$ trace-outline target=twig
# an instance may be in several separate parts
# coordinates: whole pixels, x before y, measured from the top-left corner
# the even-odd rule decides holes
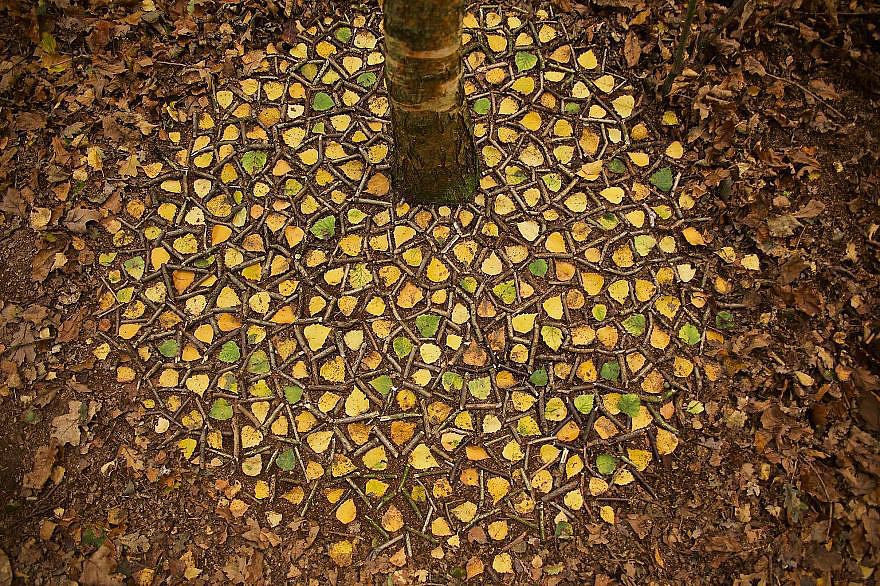
[[[766,75],[772,78],[792,85],[826,105],[829,109],[841,119],[846,119],[845,115],[828,103],[828,101],[823,98],[799,83],[789,79],[777,76],[767,72]]]
[[[697,0],[689,0],[685,20],[682,24],[681,30],[674,58],[673,68],[669,73],[661,89],[661,94],[665,96],[669,96],[674,79],[681,73],[683,66],[685,48],[688,42],[690,34],[690,30],[696,10]]]

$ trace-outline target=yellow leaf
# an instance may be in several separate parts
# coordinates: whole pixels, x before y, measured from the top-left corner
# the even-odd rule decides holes
[[[348,474],[356,469],[356,467],[347,456],[338,453],[334,455],[331,467],[331,472],[333,477],[337,478]]]
[[[513,564],[511,554],[504,552],[496,555],[493,560],[492,566],[495,571],[500,574],[509,574],[513,573]]]
[[[312,351],[317,351],[323,346],[331,330],[330,328],[323,325],[324,324],[308,324],[303,330],[303,333]]]
[[[262,442],[263,436],[262,432],[249,425],[245,425],[241,429],[240,435],[241,447],[245,449],[253,447],[260,444]]]
[[[451,510],[452,514],[461,522],[468,523],[473,520],[477,512],[477,505],[470,501],[465,501],[465,502]]]
[[[534,327],[537,313],[527,313],[514,316],[511,321],[514,331],[521,333],[531,332]]]
[[[178,442],[178,446],[182,452],[185,459],[190,459],[193,455],[194,451],[197,446],[197,441],[192,438],[186,438]]]
[[[493,522],[488,525],[487,532],[490,538],[497,541],[501,541],[507,537],[509,528],[506,520],[499,520]]]
[[[635,102],[633,96],[629,95],[622,95],[611,102],[616,112],[623,118],[629,117],[632,113]]]
[[[627,448],[628,457],[633,463],[638,471],[643,471],[646,469],[652,458],[652,453],[646,450],[630,448]]]
[[[438,467],[438,464],[436,460],[428,447],[425,443],[419,443],[413,450],[410,455],[410,463],[416,470],[425,470],[434,467]]]
[[[598,62],[593,50],[589,50],[578,56],[577,61],[579,65],[585,69],[591,70],[596,68],[598,66]]]
[[[562,319],[563,315],[563,305],[561,296],[558,295],[547,299],[543,302],[542,307],[547,314],[552,318],[558,320]]]
[[[338,355],[324,363],[320,368],[320,373],[321,377],[330,382],[343,382],[345,379],[345,364],[344,359]]]
[[[606,94],[611,92],[615,85],[615,78],[607,74],[600,77],[593,81],[596,87]]]
[[[545,247],[549,252],[558,253],[567,253],[567,247],[563,236],[561,232],[555,231],[547,236],[545,243]]]
[[[486,484],[487,490],[492,499],[494,504],[501,500],[509,492],[510,484],[505,478],[494,476],[489,478]]]
[[[622,305],[624,305],[629,294],[629,283],[625,280],[621,279],[610,284],[608,288],[608,293],[610,297]]]
[[[369,400],[365,394],[357,386],[349,395],[345,402],[345,414],[352,417],[365,413],[369,410],[370,404]]]
[[[353,548],[352,542],[347,540],[343,540],[333,544],[329,547],[328,554],[331,559],[339,566],[344,567],[350,566],[352,562]]]
[[[657,450],[660,455],[665,455],[673,453],[678,445],[679,441],[676,435],[664,429],[660,428],[656,430],[656,442]]]
[[[667,156],[675,160],[681,159],[683,155],[684,151],[682,143],[678,141],[673,141],[667,148],[665,152]]]
[[[615,515],[614,510],[611,506],[605,505],[600,507],[600,517],[606,522],[613,525],[615,522]]]
[[[353,499],[349,498],[338,507],[335,514],[337,520],[344,524],[347,524],[351,522],[356,518],[357,510]]]
[[[533,132],[539,130],[541,127],[542,123],[540,115],[534,111],[528,111],[523,117],[520,121],[520,124],[527,129],[533,131]]]
[[[600,191],[600,195],[607,200],[613,204],[619,204],[622,200],[625,193],[623,189],[617,186],[612,186],[604,189]]]
[[[448,267],[441,261],[437,257],[433,257],[426,268],[426,276],[431,281],[437,283],[447,280],[450,274]]]
[[[243,459],[241,467],[243,473],[248,476],[256,476],[262,471],[262,459],[261,454],[257,454],[251,457]]]
[[[688,227],[682,230],[683,235],[689,244],[696,246],[705,245],[704,239],[701,233],[696,229],[692,227]]]
[[[441,537],[453,535],[451,529],[448,523],[445,518],[441,517],[436,517],[431,523],[431,532],[434,536]]]

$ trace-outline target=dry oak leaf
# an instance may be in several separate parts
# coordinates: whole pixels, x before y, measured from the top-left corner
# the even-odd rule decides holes
[[[76,446],[80,443],[81,436],[79,427],[84,406],[81,401],[72,400],[68,402],[68,413],[54,417],[51,422],[53,429],[51,436],[59,441],[59,445],[62,446],[69,444]]]
[[[50,439],[50,443],[38,448],[34,457],[34,461],[32,470],[24,475],[23,486],[25,488],[37,490],[41,489],[50,476],[52,468],[54,464],[58,449],[58,442]]]
[[[93,210],[77,206],[68,212],[62,224],[66,228],[72,232],[77,233],[86,233],[88,221],[98,221],[102,218],[99,210]]]
[[[83,563],[81,577],[80,575],[79,583],[85,586],[120,586],[123,584],[124,576],[114,572],[117,565],[110,545],[106,541],[90,558]]]

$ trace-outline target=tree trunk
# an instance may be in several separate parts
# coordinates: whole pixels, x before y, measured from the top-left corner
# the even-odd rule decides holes
[[[464,0],[384,0],[385,67],[386,79],[390,100],[394,147],[392,167],[393,186],[396,192],[411,202],[434,204],[457,204],[471,200],[479,183],[479,164],[471,131],[470,117],[464,101],[460,44]]]

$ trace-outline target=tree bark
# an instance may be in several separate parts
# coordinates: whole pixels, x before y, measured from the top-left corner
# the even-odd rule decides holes
[[[385,72],[391,107],[392,132],[394,141],[392,180],[395,191],[411,202],[432,204],[455,204],[470,201],[479,185],[479,164],[473,140],[469,113],[466,107],[462,88],[461,31],[463,0],[384,0]]]

